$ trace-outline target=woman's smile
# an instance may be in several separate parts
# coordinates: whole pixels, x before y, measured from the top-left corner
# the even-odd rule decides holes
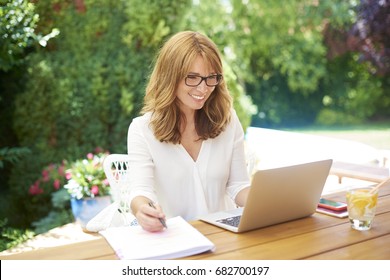
[[[204,100],[206,96],[206,94],[202,95],[197,95],[189,93],[190,96],[197,100]]]

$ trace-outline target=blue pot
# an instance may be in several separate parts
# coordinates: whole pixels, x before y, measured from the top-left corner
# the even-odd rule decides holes
[[[88,222],[106,207],[111,204],[111,196],[101,196],[103,197],[85,198],[81,199],[71,198],[70,203],[71,201],[71,207],[73,215],[77,223],[79,223],[84,230]]]

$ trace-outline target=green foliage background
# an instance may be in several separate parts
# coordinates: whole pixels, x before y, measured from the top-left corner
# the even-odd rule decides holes
[[[161,1],[143,0],[48,0],[32,1],[22,0],[8,1],[0,0],[0,162],[4,164],[0,170],[0,220],[6,216],[10,226],[29,228],[34,224],[42,231],[59,221],[66,221],[70,218],[63,205],[52,201],[67,201],[53,191],[39,196],[28,195],[29,186],[40,177],[42,169],[50,163],[58,163],[65,159],[69,162],[81,158],[98,147],[113,153],[126,153],[127,128],[133,117],[137,116],[142,104],[144,90],[156,52],[166,38],[178,31],[189,29],[200,31],[210,36],[219,46],[224,58],[225,77],[234,100],[234,104],[244,128],[253,125],[267,127],[281,127],[311,124],[357,123],[372,119],[390,117],[390,103],[389,76],[376,76],[374,66],[367,62],[362,63],[360,53],[345,49],[335,54],[331,52],[333,43],[345,43],[330,31],[335,30],[346,33],[357,20],[358,1],[349,0],[316,1],[302,0],[246,0],[214,1],[196,0]],[[23,152],[17,161],[7,161],[8,148]]]

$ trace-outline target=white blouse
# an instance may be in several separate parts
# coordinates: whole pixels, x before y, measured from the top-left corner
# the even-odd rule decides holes
[[[234,207],[234,200],[239,191],[251,184],[247,173],[244,146],[244,132],[235,111],[232,109],[232,118],[225,130],[216,138],[203,141],[200,152],[195,162],[181,144],[176,144],[161,142],[155,138],[153,133],[149,126],[150,113],[133,119],[128,131],[128,152],[130,159],[130,201],[137,196],[144,196],[161,205],[163,210],[167,217],[180,216],[187,220],[193,220],[208,213],[224,210]]]

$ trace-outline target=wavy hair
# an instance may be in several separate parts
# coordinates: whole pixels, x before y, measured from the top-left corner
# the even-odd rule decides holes
[[[179,84],[186,76],[191,66],[200,54],[203,58],[215,72],[223,75],[223,71],[221,57],[217,47],[208,37],[197,32],[189,31],[184,31],[176,34],[167,41],[165,43],[158,53],[154,68],[150,76],[144,99],[144,105],[141,113],[151,112],[150,126],[155,136],[159,141],[177,144],[181,141],[180,124],[184,121],[175,92]],[[232,98],[229,93],[223,77],[201,109],[196,111],[195,118],[195,127],[200,139],[206,140],[209,138],[215,138],[222,132],[230,121],[231,117]]]

